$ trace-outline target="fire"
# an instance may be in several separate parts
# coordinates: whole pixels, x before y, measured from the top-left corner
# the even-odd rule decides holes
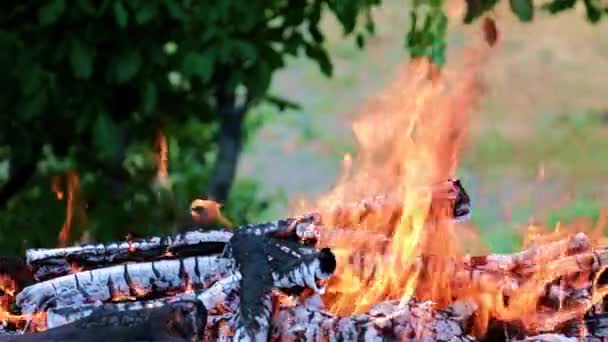
[[[9,276],[5,274],[0,274],[0,290],[11,297],[15,295],[16,293],[17,286],[15,281]]]
[[[395,80],[366,109],[353,124],[353,130],[358,146],[358,154],[344,156],[342,171],[333,189],[311,205],[299,204],[298,212],[319,211],[326,226],[354,229],[389,238],[383,243],[365,237],[344,239],[334,238],[321,242],[334,250],[338,259],[338,267],[325,295],[325,303],[332,312],[342,315],[362,313],[369,309],[371,305],[387,299],[404,299],[413,295],[422,299],[431,299],[441,307],[453,302],[457,290],[449,287],[455,260],[465,257],[458,230],[451,218],[450,202],[442,200],[434,191],[438,185],[455,176],[459,157],[467,131],[469,116],[473,112],[482,89],[479,77],[483,62],[490,49],[485,45],[470,51],[461,70],[445,68],[437,78],[436,67],[425,59],[415,59],[401,70]],[[379,196],[387,203],[395,203],[395,206],[370,206],[364,209],[343,207],[343,203],[359,203]],[[470,290],[459,290],[463,295]]]
[[[51,190],[55,193],[57,200],[64,200],[64,195],[67,191],[66,215],[64,223],[58,237],[58,245],[61,247],[67,246],[72,238],[72,231],[76,221],[84,225],[86,215],[83,207],[82,206],[80,190],[80,179],[78,174],[75,170],[71,170],[65,173],[65,190],[61,187],[62,182],[62,178],[55,176],[51,179]]]
[[[459,73],[443,70],[440,78],[428,79],[434,67],[425,60],[414,60],[363,114],[352,126],[359,147],[357,156],[345,155],[343,170],[333,190],[318,200],[314,209],[321,211],[326,226],[353,228],[392,237],[388,243],[373,243],[368,239],[335,239],[324,242],[335,250],[339,258],[337,276],[330,283],[329,292],[326,296],[326,303],[332,311],[341,314],[362,313],[374,304],[388,298],[406,298],[412,295],[433,300],[441,305],[446,305],[453,300],[448,283],[450,274],[447,260],[462,255],[453,223],[448,219],[451,214],[447,205],[432,202],[436,200],[432,187],[454,176],[467,125],[469,115],[473,110],[481,89],[478,77],[480,64],[476,58]],[[342,210],[340,215],[326,214],[336,212],[338,205],[373,198],[380,195],[398,204],[396,208],[370,210],[369,214],[358,217],[348,214],[349,210]],[[475,51],[474,57],[480,57],[485,51]],[[395,212],[400,213],[399,218],[391,218]]]
[[[2,274],[0,277],[0,288],[5,295],[0,296],[0,320],[4,325],[9,324],[19,328],[28,327],[37,330],[45,329],[46,324],[46,312],[40,312],[28,315],[23,315],[12,313],[10,309],[11,306],[14,301],[14,297],[17,291],[17,283],[9,275]]]
[[[156,176],[156,182],[161,185],[165,185],[167,181],[168,177],[168,146],[166,137],[163,131],[159,129],[156,140],[154,144],[155,156],[156,167],[157,171]]]

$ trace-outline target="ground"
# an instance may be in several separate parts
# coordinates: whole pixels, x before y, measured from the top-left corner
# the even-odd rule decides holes
[[[519,23],[506,9],[507,1],[493,14],[498,24],[501,40],[484,73],[489,91],[482,99],[480,109],[474,114],[471,135],[464,154],[460,174],[472,194],[474,205],[474,222],[490,248],[504,252],[516,247],[519,233],[515,229],[532,218],[551,224],[579,215],[596,216],[608,197],[606,182],[608,174],[608,92],[605,76],[608,66],[608,19],[594,25],[587,22],[582,7],[557,16],[537,15],[532,24]],[[303,105],[301,110],[277,114],[250,143],[239,168],[239,175],[259,178],[269,191],[281,190],[287,199],[299,195],[311,197],[328,190],[335,179],[343,153],[355,149],[349,125],[365,101],[381,90],[399,65],[407,61],[407,52],[402,48],[408,24],[408,12],[402,2],[386,1],[386,5],[374,14],[377,22],[377,36],[368,42],[365,51],[358,50],[352,39],[343,39],[337,25],[329,19],[325,24],[331,33],[327,44],[335,64],[333,79],[322,77],[316,66],[304,58],[292,60],[287,68],[273,78],[274,91]],[[453,19],[450,25],[449,57],[458,56],[471,32],[479,29],[479,25],[466,26]],[[269,216],[286,215],[287,204],[280,200]]]

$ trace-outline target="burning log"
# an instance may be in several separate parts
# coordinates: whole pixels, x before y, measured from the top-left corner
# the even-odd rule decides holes
[[[181,291],[185,291],[191,287],[195,289],[207,288],[211,283],[229,275],[232,269],[232,260],[227,258],[213,257],[192,257],[183,259],[120,265],[72,274],[35,284],[27,287],[17,295],[16,301],[24,313],[31,313],[52,307],[76,306],[97,301],[105,301],[136,298],[143,298]]]
[[[479,257],[471,257],[468,261],[471,267],[491,272],[512,272],[524,275],[537,265],[542,265],[554,260],[562,256],[574,255],[583,252],[591,251],[592,245],[590,239],[583,233],[578,233],[570,238],[535,247],[519,253],[506,255],[497,254]]]
[[[151,300],[114,303],[108,303],[104,304],[100,302],[78,306],[71,306],[48,309],[46,317],[46,329],[54,328],[68,324],[89,316],[102,307],[106,311],[132,311],[146,309],[158,308],[179,301],[199,301],[210,311],[217,306],[226,302],[229,295],[237,290],[241,276],[238,273],[220,280],[207,289],[191,292],[180,293],[174,296]]]
[[[233,234],[225,231],[202,231],[198,230],[167,236],[104,244],[78,246],[50,249],[31,249],[26,252],[26,262],[33,269],[36,279],[40,281],[72,273],[74,269],[81,270],[93,269],[126,262],[136,262],[149,261],[191,256],[205,256],[221,254]],[[309,234],[319,230],[309,226],[320,225],[320,218],[316,213],[304,216],[284,219],[258,224],[246,225],[238,228],[238,230],[247,230],[254,234],[277,234],[277,237],[293,234]]]
[[[15,342],[72,341],[159,341],[184,341],[201,340],[204,335],[205,324],[207,317],[207,312],[203,304],[197,301],[178,301],[158,308],[147,308],[131,311],[125,311],[115,310],[110,307],[105,307],[94,312],[90,316],[72,323],[53,329],[38,333],[0,337],[0,341]]]
[[[224,231],[193,231],[167,236],[104,244],[76,246],[51,249],[31,249],[26,252],[26,262],[34,272],[36,279],[40,281],[72,273],[73,269],[83,270],[117,264],[129,261],[146,261],[195,255],[201,256],[217,254],[221,253],[232,234]]]
[[[221,254],[232,236],[231,232],[194,230],[177,234],[146,239],[139,239],[103,244],[87,245],[48,249],[31,249],[26,252],[26,261],[34,273],[35,280],[42,281],[72,273],[76,270],[81,271],[128,262],[139,262],[193,256],[207,256]],[[369,200],[364,200],[341,207],[337,207],[322,216],[315,213],[258,224],[246,225],[235,230],[247,230],[254,234],[273,235],[277,238],[285,238],[292,234],[295,239],[303,239],[331,241],[337,239],[349,238],[368,241],[372,243],[386,243],[391,240],[388,235],[349,229],[333,229],[322,227],[338,222],[340,227],[353,228],[372,214],[379,213],[395,221],[400,218],[402,207],[402,202],[382,195]],[[460,221],[469,217],[471,212],[470,199],[459,180],[453,179],[430,187],[435,203],[447,201],[453,203],[453,219]]]

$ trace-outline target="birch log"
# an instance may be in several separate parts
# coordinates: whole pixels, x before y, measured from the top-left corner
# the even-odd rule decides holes
[[[213,257],[191,257],[182,259],[119,265],[72,274],[35,284],[25,288],[16,296],[16,302],[24,313],[31,313],[52,307],[79,306],[87,303],[125,300],[153,296],[158,296],[172,292],[184,291],[190,288],[197,289],[206,289],[214,282],[229,275],[233,269],[233,261],[227,258]]]
[[[50,249],[31,249],[26,252],[26,262],[33,270],[37,280],[45,280],[71,273],[75,270],[80,271],[128,262],[136,262],[149,261],[191,256],[205,256],[223,253],[226,245],[233,235],[231,232],[219,231],[191,231],[173,235],[105,244],[89,245]],[[235,230],[244,231],[256,236],[262,235],[285,239],[307,239],[315,237],[310,235],[320,231],[321,218],[317,213],[307,215],[242,226]]]
[[[232,235],[230,232],[220,231],[191,231],[185,233],[166,236],[103,244],[75,246],[50,249],[31,249],[26,251],[26,262],[33,270],[36,278],[40,281],[71,273],[75,270],[85,270],[93,268],[98,268],[130,261],[147,261],[195,255],[201,256],[217,254],[221,253]]]
[[[187,300],[191,301],[196,300],[202,303],[210,313],[216,307],[221,304],[229,304],[228,297],[232,292],[237,291],[239,282],[241,276],[237,273],[233,275],[220,280],[207,289],[192,292],[180,293],[174,296],[151,300],[146,300],[130,302],[114,303],[105,303],[99,302],[77,306],[72,306],[57,308],[52,308],[47,311],[46,320],[46,328],[50,329],[71,323],[89,316],[99,309],[113,311],[132,311],[146,309],[158,308],[175,302]]]

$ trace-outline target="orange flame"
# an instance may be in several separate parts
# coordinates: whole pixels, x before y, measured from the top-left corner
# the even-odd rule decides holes
[[[159,128],[154,146],[156,166],[157,170],[156,178],[156,182],[162,185],[166,183],[168,176],[168,146],[166,137],[163,131]]]
[[[5,274],[0,274],[0,290],[1,290],[6,294],[10,296],[14,296],[16,293],[17,286],[15,281],[9,276]]]
[[[332,311],[339,314],[363,313],[373,304],[390,298],[404,299],[412,295],[425,299],[430,299],[442,306],[451,303],[453,299],[449,283],[454,263],[449,261],[463,255],[459,239],[455,232],[448,201],[438,201],[433,193],[434,186],[454,177],[458,163],[458,159],[467,130],[469,117],[482,90],[479,73],[489,48],[484,46],[469,53],[460,72],[444,69],[438,75],[436,66],[424,59],[413,60],[363,113],[353,125],[353,131],[359,148],[356,156],[345,155],[342,171],[334,188],[311,206],[297,208],[306,211],[315,210],[321,213],[326,226],[357,229],[392,237],[388,243],[378,243],[365,239],[332,239],[322,242],[334,250],[338,259],[338,267],[325,295],[325,302]],[[376,208],[366,215],[353,215],[341,207],[342,203],[355,203],[382,195],[391,203],[397,203],[397,208]],[[393,213],[401,213],[396,219]]]
[[[58,238],[58,245],[61,247],[67,246],[72,238],[72,232],[75,221],[79,220],[79,221],[84,227],[86,215],[82,206],[80,188],[80,179],[78,173],[73,170],[67,171],[65,177],[67,186],[67,190],[66,217]],[[63,199],[64,193],[60,186],[60,178],[56,176],[52,178],[52,189],[58,200]]]

